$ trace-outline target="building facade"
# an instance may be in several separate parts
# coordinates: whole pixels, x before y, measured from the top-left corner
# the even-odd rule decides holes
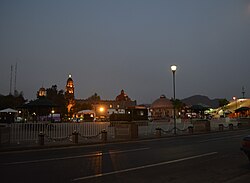
[[[136,100],[131,100],[128,96],[124,91],[125,90],[121,90],[121,93],[117,96],[116,96],[115,100],[93,100],[91,101],[87,99],[76,99],[76,103],[81,105],[84,104],[88,104],[90,103],[92,107],[92,110],[95,111],[96,117],[96,119],[107,119],[112,114],[125,114],[127,108],[136,106]]]

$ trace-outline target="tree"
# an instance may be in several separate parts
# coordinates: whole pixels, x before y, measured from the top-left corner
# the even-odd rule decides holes
[[[101,98],[97,93],[93,93],[95,94],[91,96],[86,100],[91,101],[100,101],[101,99]]]
[[[229,104],[229,101],[226,99],[219,99],[219,107],[221,107],[223,112],[223,116],[225,117],[226,116],[225,112],[227,109],[227,104]]]
[[[92,110],[92,106],[91,103],[76,103],[72,108],[72,113],[74,114],[82,110]]]
[[[16,91],[15,94],[16,95],[8,95],[6,96],[0,95],[0,109],[11,108],[17,109],[15,108],[19,107],[24,104],[27,100],[23,98],[23,94],[21,91],[20,93]]]
[[[66,109],[67,102],[64,96],[64,91],[62,90],[58,91],[57,89],[57,85],[52,85],[52,87],[51,88],[47,88],[46,91],[47,95],[46,93],[46,98],[50,100],[55,103],[58,107],[59,110],[62,115],[66,114],[67,112],[67,107]]]
[[[227,105],[228,103],[229,105],[229,101],[228,100],[224,98],[225,99],[219,99],[219,107],[222,107]]]
[[[180,100],[179,99],[175,99],[175,101],[172,97],[171,100],[171,101],[176,110],[176,111],[181,112],[182,110],[183,109],[184,109],[186,105]]]
[[[177,99],[173,100],[175,99],[171,98],[171,103],[172,101],[173,106],[175,106],[175,108],[179,111],[185,107],[185,105],[181,100]]]

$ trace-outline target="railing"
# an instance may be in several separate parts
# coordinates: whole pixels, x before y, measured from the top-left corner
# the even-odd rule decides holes
[[[218,119],[214,119],[210,120],[210,124],[212,132],[213,131],[217,131],[219,128],[218,129],[219,125],[223,125],[225,129],[226,128],[229,128],[229,125],[234,125],[232,126],[237,127],[239,122],[238,119],[224,118],[220,118]]]
[[[0,127],[0,147],[2,143],[3,144],[10,143],[10,128],[8,127]]]
[[[86,140],[86,141],[95,140],[100,141],[101,137],[100,135],[102,130],[106,130],[108,140],[115,138],[115,125],[123,122],[94,122],[72,123],[41,123],[14,123],[10,124],[9,142],[13,144],[26,143],[38,143],[39,135],[41,131],[44,135],[45,139],[49,142],[54,141],[72,141],[72,133],[77,132],[79,136],[79,142]],[[150,122],[148,121],[132,122],[138,124],[138,137],[140,138],[152,136],[156,135],[156,129],[160,129],[166,135],[173,135],[174,121],[170,120],[171,121],[156,121]],[[214,119],[210,120],[210,127],[211,131],[222,131],[223,129],[228,130],[238,127],[238,121],[225,118],[223,119]],[[177,119],[176,122],[176,129],[178,134],[182,134],[189,133],[189,128],[193,126],[192,122],[196,119],[189,120],[187,119],[183,120]],[[194,129],[195,133],[196,131],[195,127]]]
[[[158,128],[160,128],[165,131],[169,131],[170,133],[168,134],[172,134],[173,133],[174,123],[172,119],[169,123],[169,121],[158,121],[148,122],[148,125],[146,126],[139,126],[139,135],[150,136],[148,135],[153,135],[155,133],[155,129]],[[191,123],[186,121],[184,122],[183,122],[179,120],[178,121],[176,124],[176,129],[180,132],[187,129],[188,127],[193,125]]]
[[[49,140],[54,139],[54,140],[70,138],[70,137],[74,131],[77,131],[83,137],[89,137],[94,136],[100,133],[104,129],[109,132],[110,136],[111,135],[115,133],[110,129],[109,128],[110,123],[108,122],[86,122],[82,123],[46,123],[48,124],[42,123],[15,123],[11,124],[10,142],[13,143],[20,143],[26,141],[36,141],[38,140],[38,136],[40,132],[43,132],[45,135]]]

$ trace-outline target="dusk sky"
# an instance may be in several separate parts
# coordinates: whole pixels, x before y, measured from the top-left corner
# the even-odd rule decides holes
[[[25,99],[35,99],[37,90],[42,86],[48,88],[55,84],[61,89],[65,89],[66,81],[70,73],[75,83],[75,98],[85,99],[96,92],[103,99],[114,99],[123,88],[132,100],[136,100],[140,103],[151,103],[163,93],[169,98],[173,97],[172,86],[172,73],[169,67],[173,64],[177,64],[176,79],[176,98],[182,99],[196,94],[205,95],[211,98],[225,98],[230,99],[234,96],[241,97],[242,86],[245,87],[246,97],[250,97],[250,0],[74,0],[70,1],[58,0],[45,0],[41,1],[33,0],[0,0],[0,75],[1,79],[0,94],[7,95],[10,89],[10,66],[17,64],[17,91],[23,91]]]

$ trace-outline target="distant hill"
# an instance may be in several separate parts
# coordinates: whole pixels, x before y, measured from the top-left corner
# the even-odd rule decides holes
[[[180,100],[184,103],[189,106],[195,105],[198,104],[204,104],[213,108],[218,108],[219,106],[219,99],[210,99],[206,96],[199,95],[195,95],[190,97]]]

